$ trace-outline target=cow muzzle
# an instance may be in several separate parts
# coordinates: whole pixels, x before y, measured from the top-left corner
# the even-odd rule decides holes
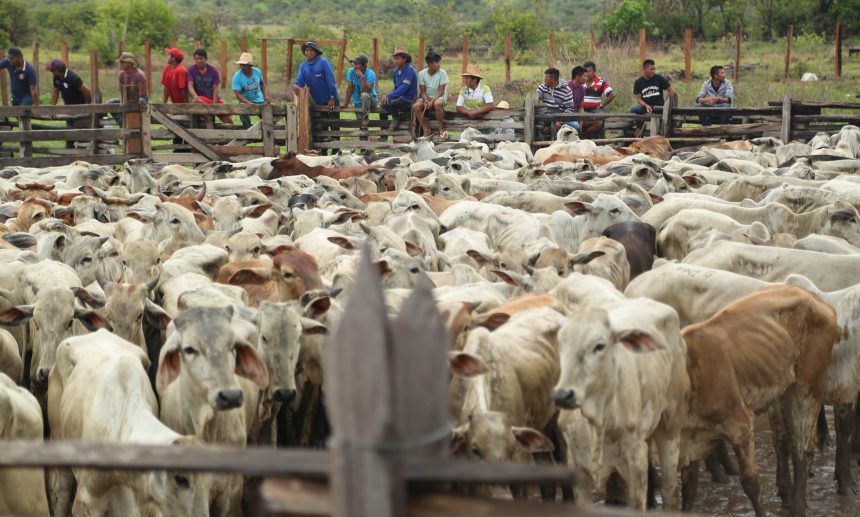
[[[281,403],[289,403],[293,401],[296,397],[297,393],[295,389],[275,389],[273,395],[274,400]]]
[[[216,399],[216,407],[220,410],[226,410],[240,407],[243,403],[243,391],[238,389],[236,390],[222,390],[218,392]]]
[[[565,409],[575,409],[579,406],[574,391],[570,389],[557,388],[552,390],[552,399],[556,406]]]
[[[50,369],[48,368],[40,368],[37,373],[36,382],[42,386],[47,385],[49,377]]]

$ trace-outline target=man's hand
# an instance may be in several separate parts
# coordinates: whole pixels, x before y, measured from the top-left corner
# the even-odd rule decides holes
[[[340,107],[343,108],[347,108],[348,106],[348,99],[346,99],[341,103]]]
[[[382,97],[380,100],[380,104],[383,105],[384,105],[388,104],[389,100],[387,97]]]
[[[333,111],[334,108],[336,104],[336,100],[334,98],[330,98],[327,104],[329,112]]]
[[[300,94],[301,90],[301,88],[294,84],[292,87],[295,94],[298,95]]]
[[[363,80],[365,76],[364,73],[358,70],[354,69],[354,74],[358,77]]]
[[[649,105],[647,104],[644,106],[647,113],[652,113],[653,111],[652,107]]]
[[[192,95],[191,102],[194,103],[200,103],[201,101],[199,97],[199,96],[194,95],[193,97]]]
[[[264,102],[267,103],[271,103],[271,99],[268,94],[264,94]]]

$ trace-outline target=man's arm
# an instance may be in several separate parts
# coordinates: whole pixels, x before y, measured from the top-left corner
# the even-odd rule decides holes
[[[265,89],[265,85],[261,76],[260,85],[261,86],[259,86],[264,98],[264,102],[270,102],[270,99]]]
[[[51,99],[51,105],[56,105],[58,101],[59,94],[59,90],[55,87],[52,88]]]
[[[342,103],[342,107],[346,108],[352,96],[354,88],[352,82],[348,81],[346,90],[343,102]]]
[[[337,89],[337,85],[331,63],[324,67],[325,71],[326,81],[328,85],[329,94],[329,98],[328,105],[332,106],[336,105],[339,97]]]
[[[605,98],[602,102],[602,107],[604,108],[608,106],[608,105],[612,103],[616,95],[614,90],[612,90],[608,93],[607,93]]]
[[[706,90],[707,82],[708,81],[705,81],[697,94],[696,99],[695,98],[696,103],[702,103],[705,98],[706,98],[707,94]]]
[[[293,85],[293,89],[296,95],[298,95],[303,87],[307,85],[304,75],[305,75],[306,67],[305,62],[299,65],[299,69],[295,83]]]
[[[438,99],[442,98],[446,95],[447,83],[443,84],[440,84],[439,89],[438,89],[436,94],[431,100],[431,104],[435,102]]]
[[[399,97],[403,96],[409,90],[411,86],[417,79],[416,75],[413,73],[403,78],[400,84],[395,87],[393,91],[389,93],[386,97],[390,100]]]
[[[199,95],[198,95],[194,86],[193,81],[189,81],[188,84],[188,91],[190,95],[191,99],[191,102],[199,102]]]
[[[495,107],[494,103],[489,102],[482,107],[476,110],[470,112],[471,118],[479,118],[493,110]]]
[[[365,73],[361,75],[362,85],[362,91],[365,92],[369,93],[372,91],[373,85],[373,81],[368,81],[367,78],[367,74],[365,71]]]
[[[733,91],[733,86],[730,81],[726,80],[727,87],[726,88],[726,100],[722,102],[733,103],[734,92]]]
[[[34,69],[32,75],[30,78],[29,90],[31,95],[33,99],[34,106],[39,106],[40,102],[39,98],[38,79]]]
[[[82,83],[79,89],[83,96],[86,104],[88,104],[92,103],[92,93],[90,89],[84,84]]]
[[[642,106],[647,110],[645,111],[651,112],[651,106],[646,103],[643,98],[641,94],[642,93],[637,93],[634,95],[637,103]]]
[[[233,90],[236,97],[239,102],[245,104],[252,104],[249,100],[243,96],[240,90]]]

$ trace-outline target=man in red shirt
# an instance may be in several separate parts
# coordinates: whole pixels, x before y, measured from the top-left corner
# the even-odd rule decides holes
[[[165,51],[168,55],[167,64],[163,73],[161,83],[164,87],[163,103],[167,103],[168,99],[174,103],[187,103],[187,91],[188,81],[186,68],[181,64],[184,58],[184,53],[177,48],[166,48]]]

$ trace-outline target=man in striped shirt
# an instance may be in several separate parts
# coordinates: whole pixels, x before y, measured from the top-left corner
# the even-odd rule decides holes
[[[545,70],[544,81],[536,90],[537,98],[547,107],[547,112],[551,114],[562,113],[573,113],[573,96],[572,91],[566,82],[560,82],[560,71],[555,68],[549,68]],[[578,133],[581,129],[578,123],[571,121],[564,122],[564,124],[574,128]],[[555,125],[557,129],[561,127],[562,122],[555,120]]]
[[[614,100],[615,96],[615,92],[608,82],[598,76],[596,72],[596,66],[594,62],[588,61],[582,65],[586,70],[586,90],[583,105],[584,111],[592,113],[600,112]],[[590,137],[596,136],[603,130],[603,121],[591,121],[583,125],[583,136]]]

